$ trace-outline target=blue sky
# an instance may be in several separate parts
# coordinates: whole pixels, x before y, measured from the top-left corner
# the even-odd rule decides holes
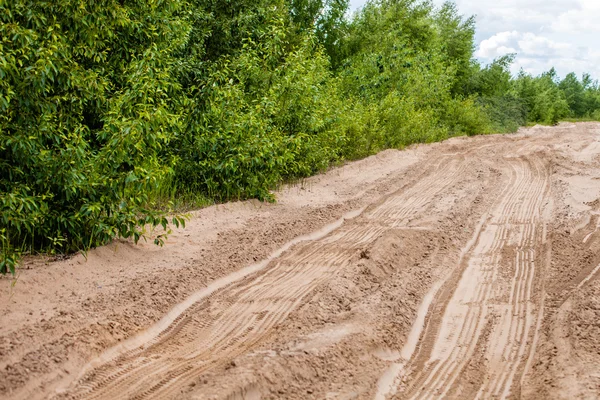
[[[484,64],[500,56],[510,53],[518,54],[512,71],[517,72],[522,68],[526,71],[536,75],[554,66],[562,77],[572,71],[580,75],[584,72],[590,72],[595,79],[600,79],[600,0],[456,0],[460,12],[467,16],[476,15],[477,21],[476,46],[476,55]],[[367,0],[350,0],[351,9],[355,10],[365,4]],[[433,0],[434,4],[441,5],[444,0]]]

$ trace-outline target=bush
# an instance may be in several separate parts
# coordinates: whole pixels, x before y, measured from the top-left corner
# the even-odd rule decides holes
[[[182,7],[178,2],[145,3],[102,1],[83,4],[79,1],[30,1],[16,0],[0,5],[0,32],[2,51],[0,71],[0,207],[2,214],[0,229],[4,256],[0,269],[14,271],[14,259],[8,256],[15,248],[27,251],[48,249],[61,252],[69,252],[102,244],[116,236],[141,238],[143,225],[167,225],[163,213],[153,211],[147,195],[169,171],[171,165],[158,157],[161,151],[181,127],[182,102],[179,84],[173,75],[174,52],[181,44],[190,28],[181,17]]]
[[[516,132],[520,126],[524,126],[527,122],[527,109],[522,100],[510,95],[506,95],[495,97],[480,97],[477,101],[484,110],[490,121],[492,131],[502,133]]]
[[[514,79],[509,72],[513,56],[505,56],[482,68],[473,58],[474,18],[464,18],[450,2],[435,10],[431,2],[418,0],[371,1],[351,19],[343,18],[349,3],[344,0],[249,0],[229,1],[195,0],[102,0],[91,2],[68,0],[15,0],[0,3],[0,242],[1,246],[0,272],[13,272],[20,254],[34,251],[71,252],[100,245],[118,236],[138,239],[146,233],[144,226],[180,225],[182,218],[165,218],[174,204],[192,206],[233,199],[256,198],[273,201],[272,190],[282,181],[309,176],[339,161],[367,156],[381,150],[440,140],[455,135],[513,131],[526,122],[554,123],[568,115],[600,117],[600,88],[587,74],[580,80],[572,74],[560,82],[553,70],[536,78],[523,73]]]

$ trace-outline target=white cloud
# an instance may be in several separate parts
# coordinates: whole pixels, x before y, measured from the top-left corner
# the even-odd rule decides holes
[[[579,33],[587,34],[600,32],[600,24],[598,24],[598,20],[600,17],[600,2],[597,0],[581,0],[579,3],[579,7],[567,10],[559,15],[552,23],[552,29],[557,32],[566,34]]]
[[[520,40],[518,42],[519,50],[520,48],[519,54],[525,56],[554,57],[560,57],[574,54],[574,50],[571,44],[562,42],[556,42],[545,37],[536,35],[529,32],[522,35]]]
[[[522,33],[515,31],[499,32],[488,39],[482,41],[479,46],[476,56],[483,58],[491,59],[511,53],[516,53],[520,56],[532,58],[543,57],[543,58],[560,57],[577,57],[577,50],[571,44],[564,42],[556,42],[546,37],[534,34],[530,32]]]
[[[519,33],[516,31],[507,31],[498,33],[488,39],[482,41],[476,54],[478,57],[487,58],[496,58],[511,53],[516,53],[517,50],[512,46],[519,37]]]

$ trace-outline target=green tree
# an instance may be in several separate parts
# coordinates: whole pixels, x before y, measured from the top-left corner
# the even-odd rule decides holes
[[[469,81],[472,77],[475,68],[473,59],[475,26],[475,20],[474,16],[465,18],[461,16],[455,3],[446,1],[436,13],[435,17],[436,25],[439,30],[439,36],[442,43],[440,49],[445,57],[447,63],[455,68],[455,82],[452,88],[452,95],[468,95],[472,93],[469,90]]]
[[[585,103],[584,92],[585,91],[584,86],[578,79],[575,73],[569,73],[558,85],[559,89],[563,92],[570,110],[569,115],[577,118],[585,116],[588,110]]]

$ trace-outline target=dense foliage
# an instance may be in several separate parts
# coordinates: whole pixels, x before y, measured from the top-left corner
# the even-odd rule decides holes
[[[565,117],[600,119],[600,86],[587,75],[580,80],[572,73],[560,81],[553,70],[536,78],[524,73],[514,78],[510,75],[511,56],[482,67],[473,59],[474,18],[463,18],[451,2],[438,9],[420,0],[382,0],[369,2],[362,10],[349,18],[347,0],[37,0],[0,0],[0,272],[14,272],[19,253],[40,251],[71,252],[97,246],[119,236],[140,239],[149,227],[179,225],[181,217],[165,218],[174,202],[198,203],[246,198],[272,199],[271,190],[283,180],[307,176],[340,161],[366,156],[382,149],[440,140],[453,135],[512,131],[528,122],[554,123]]]

